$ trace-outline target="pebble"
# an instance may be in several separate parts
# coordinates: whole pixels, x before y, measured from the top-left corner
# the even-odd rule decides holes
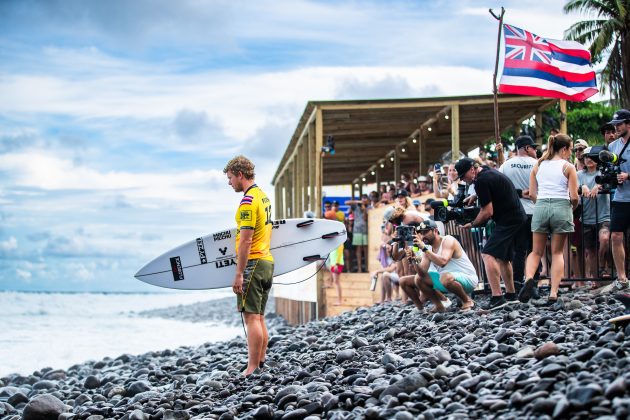
[[[226,342],[115,357],[76,365],[64,371],[45,368],[26,376],[10,375],[0,379],[0,416],[13,420],[42,418],[77,419],[180,420],[194,418],[234,419],[239,418],[271,419],[360,418],[372,419],[505,418],[627,418],[630,414],[630,362],[630,346],[625,331],[616,330],[606,320],[622,313],[622,306],[609,297],[580,295],[579,299],[568,297],[562,309],[519,304],[505,311],[488,312],[424,314],[409,306],[378,305],[292,328],[276,316],[264,370],[245,379],[239,375],[247,359],[246,341],[240,337]],[[198,310],[185,307],[157,311],[177,318],[179,310],[186,317]],[[487,296],[476,296],[478,308],[487,303]],[[39,414],[45,402],[50,414]]]

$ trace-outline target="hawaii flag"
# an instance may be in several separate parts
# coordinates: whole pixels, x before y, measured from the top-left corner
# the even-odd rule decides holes
[[[598,92],[595,74],[590,65],[590,52],[579,43],[572,41],[546,39],[512,25],[504,24],[505,54],[503,72],[499,86],[499,92],[506,93],[557,98],[573,101],[584,101]]]

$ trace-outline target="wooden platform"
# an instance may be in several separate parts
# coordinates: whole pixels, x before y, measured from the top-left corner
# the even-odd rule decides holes
[[[342,305],[336,307],[334,304],[337,300],[337,292],[335,287],[331,288],[325,289],[326,301],[326,312],[325,316],[334,316],[344,312],[354,310],[359,307],[366,306],[371,306],[380,299],[380,283],[374,293],[369,290],[371,281],[368,273],[342,273],[340,278],[342,289]]]

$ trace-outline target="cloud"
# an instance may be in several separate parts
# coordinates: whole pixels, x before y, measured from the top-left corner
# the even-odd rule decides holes
[[[32,274],[31,272],[17,268],[15,271],[16,271],[16,273],[17,277],[26,283],[30,283],[31,282]]]
[[[252,135],[243,151],[247,155],[255,160],[262,159],[272,160],[276,162],[281,158],[295,128],[289,121],[281,122],[268,121],[267,123],[257,129],[255,133]]]
[[[334,96],[339,99],[369,99],[392,98],[421,97],[426,96],[438,96],[442,95],[441,89],[435,84],[426,85],[419,89],[413,87],[409,79],[401,75],[386,74],[384,77],[376,78],[372,78],[369,80],[362,80],[355,77],[350,77],[340,80]]]
[[[0,242],[0,252],[6,253],[10,251],[16,250],[18,247],[18,243],[17,239],[13,236],[11,236],[11,237],[4,241]]]

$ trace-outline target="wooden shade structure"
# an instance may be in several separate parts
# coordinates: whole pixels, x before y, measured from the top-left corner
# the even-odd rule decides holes
[[[400,174],[414,170],[425,173],[429,164],[441,161],[441,156],[450,150],[452,156],[458,156],[482,145],[494,136],[493,95],[381,100],[313,101],[308,103],[272,180],[275,190],[277,217],[301,217],[306,209],[321,215],[322,187],[328,185],[349,185],[361,187],[368,183],[389,182],[400,179]],[[537,114],[537,137],[541,136],[539,125],[542,121],[541,112],[557,103],[557,99],[511,95],[499,95],[500,131],[520,125],[523,120]],[[335,153],[320,153],[329,135],[334,139]]]

